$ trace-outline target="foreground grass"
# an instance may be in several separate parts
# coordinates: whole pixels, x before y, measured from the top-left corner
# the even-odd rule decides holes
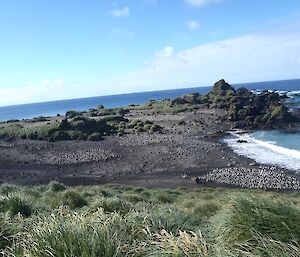
[[[242,257],[268,256],[285,257],[300,256],[300,195],[296,193],[277,193],[249,190],[226,189],[218,188],[214,189],[208,188],[191,189],[181,188],[174,190],[151,190],[126,186],[112,185],[69,188],[56,182],[51,182],[48,186],[26,187],[7,185],[0,186],[0,247],[2,256],[63,257],[76,257],[151,256],[166,257],[170,256],[183,257],[197,256]]]

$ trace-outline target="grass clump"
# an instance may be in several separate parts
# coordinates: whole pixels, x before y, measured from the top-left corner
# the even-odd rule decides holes
[[[171,203],[175,201],[175,197],[171,194],[170,194],[167,192],[158,192],[155,196],[157,200],[161,203],[165,204],[167,203]]]
[[[162,230],[165,230],[172,233],[176,234],[180,231],[192,231],[197,228],[199,228],[201,221],[197,220],[195,216],[189,213],[185,213],[184,211],[175,208],[171,206],[161,206],[159,207],[155,205],[148,205],[146,208],[138,209],[134,212],[128,213],[129,219],[134,221],[134,222],[143,224],[143,226],[147,227],[151,233],[156,233]]]
[[[13,243],[14,234],[16,233],[16,230],[12,224],[11,220],[6,216],[4,214],[0,214],[0,250],[2,250],[8,247],[11,247]]]
[[[88,203],[86,199],[79,193],[73,190],[72,190],[65,192],[62,197],[63,204],[68,206],[72,209],[76,208],[80,208],[84,206],[88,205]]]
[[[121,256],[120,241],[112,225],[115,217],[107,218],[101,213],[96,213],[88,217],[84,215],[75,214],[62,213],[38,219],[31,224],[31,233],[26,242],[26,247],[22,249],[23,251],[21,256],[27,256],[60,257],[73,256],[104,257]]]
[[[200,204],[197,204],[193,210],[194,215],[195,215],[202,218],[209,218],[215,214],[219,211],[221,207],[220,206],[218,203],[212,201],[208,201]]]
[[[11,215],[13,216],[19,214],[20,214],[25,217],[29,217],[32,214],[33,210],[31,204],[30,204],[25,200],[19,197],[20,196],[13,196],[15,195],[4,198],[0,203],[0,206],[2,211],[7,212]]]
[[[112,197],[114,198],[108,198],[99,203],[98,207],[102,207],[104,211],[109,213],[116,212],[123,214],[127,213],[133,208],[131,204],[128,202],[123,200],[116,197]]]
[[[268,240],[274,242],[278,242],[281,244],[288,244],[299,243],[300,239],[300,210],[289,202],[285,202],[281,200],[271,199],[267,197],[254,198],[243,195],[233,199],[226,208],[225,208],[212,219],[216,241],[221,245],[225,246],[229,249],[235,249],[240,250],[240,245],[248,245],[248,247],[254,249],[259,248],[263,249],[263,240]]]
[[[153,248],[151,252],[151,256],[164,257],[188,257],[209,256],[208,246],[206,242],[202,237],[201,233],[187,232],[182,232],[181,230],[177,236],[164,230],[159,233],[154,235],[155,239],[153,243]]]
[[[125,194],[124,197],[127,200],[132,203],[144,202],[148,202],[150,200],[148,199],[143,195],[141,194],[131,193],[127,193],[129,194]]]
[[[51,181],[48,185],[48,187],[47,185],[49,191],[52,192],[60,192],[66,190],[67,187],[63,184],[56,181]]]

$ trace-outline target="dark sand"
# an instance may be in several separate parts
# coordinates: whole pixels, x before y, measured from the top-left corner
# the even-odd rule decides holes
[[[205,175],[213,170],[231,167],[250,168],[254,161],[237,155],[221,142],[221,135],[230,128],[230,123],[224,122],[226,113],[220,110],[201,109],[195,112],[189,112],[177,114],[150,114],[146,111],[130,113],[126,116],[130,119],[150,120],[164,128],[164,134],[149,134],[145,133],[135,134],[128,134],[121,137],[111,136],[100,142],[76,141],[51,142],[23,140],[17,140],[9,142],[5,140],[0,140],[0,179],[2,183],[29,184],[45,184],[52,180],[60,181],[68,185],[88,185],[108,183],[120,183],[153,188],[158,187],[174,188],[182,186],[190,187],[209,186],[216,186],[215,182],[205,182],[200,185],[195,182],[195,177]],[[184,121],[185,125],[179,125],[179,121]]]

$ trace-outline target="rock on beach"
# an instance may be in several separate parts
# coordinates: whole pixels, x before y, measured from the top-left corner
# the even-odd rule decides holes
[[[283,171],[279,172],[270,167],[255,168],[233,167],[231,168],[221,168],[215,169],[210,172],[207,175],[196,178],[196,182],[200,183],[207,182],[213,182],[217,183],[230,185],[244,188],[261,189],[286,190],[300,190],[300,181],[296,178],[292,176],[287,174]]]

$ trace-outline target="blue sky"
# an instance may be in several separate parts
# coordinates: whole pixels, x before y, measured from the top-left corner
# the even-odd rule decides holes
[[[233,83],[296,78],[300,78],[300,0],[294,0],[128,0],[0,0],[0,105],[4,105],[131,92],[210,85],[221,77]]]

